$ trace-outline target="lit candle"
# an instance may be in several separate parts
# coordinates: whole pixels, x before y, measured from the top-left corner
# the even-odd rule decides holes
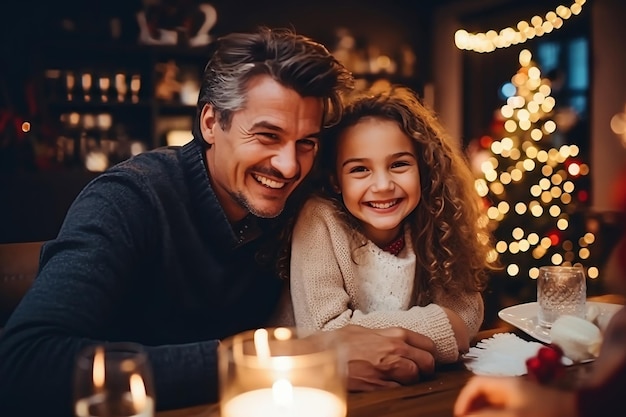
[[[299,339],[292,329],[284,328],[275,328],[270,331],[263,329],[242,333],[226,340],[220,347],[221,404],[220,405],[221,417],[345,417],[347,412],[345,393],[345,381],[335,352],[313,343],[309,340]]]
[[[272,388],[259,389],[243,393],[232,398],[222,407],[222,417],[346,417],[346,404],[337,396],[329,392],[317,388],[301,387],[289,387],[292,397],[288,401],[276,394],[276,386]]]
[[[96,392],[100,392],[103,390],[105,381],[105,364],[104,351],[102,347],[98,346],[95,351],[93,363],[93,382]]]
[[[147,396],[144,383],[142,377],[138,374],[132,374],[130,378],[130,393],[132,400],[133,406],[136,412],[145,409],[147,404]]]

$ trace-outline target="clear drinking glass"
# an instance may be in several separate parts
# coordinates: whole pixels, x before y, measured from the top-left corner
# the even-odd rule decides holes
[[[152,376],[147,357],[140,345],[129,343],[110,343],[88,347],[79,353],[76,361],[74,377],[74,412],[76,417],[153,417],[155,401]]]
[[[551,327],[553,322],[561,315],[572,315],[583,318],[585,317],[586,309],[586,280],[584,268],[576,266],[572,267],[562,266],[545,266],[539,268],[539,275],[537,279],[537,299],[539,306],[538,317],[540,326],[545,327]]]
[[[219,353],[220,411],[223,417],[346,417],[346,402],[347,393],[345,361],[341,360],[339,350],[322,337],[300,337],[294,328],[274,328],[253,330],[236,335],[225,340],[220,344]]]

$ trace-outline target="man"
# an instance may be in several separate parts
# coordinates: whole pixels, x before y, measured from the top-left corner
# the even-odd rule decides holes
[[[0,341],[0,415],[6,408],[26,415],[38,412],[49,414],[71,413],[72,370],[76,353],[87,345],[109,341],[129,341],[143,344],[153,369],[158,409],[180,407],[217,400],[216,349],[220,339],[241,331],[266,325],[274,314],[285,282],[276,277],[275,260],[278,234],[289,218],[288,199],[313,167],[321,129],[340,116],[342,94],[351,84],[351,76],[321,45],[289,31],[262,29],[252,34],[232,34],[219,39],[204,74],[193,141],[180,148],[161,149],[142,154],[103,173],[83,190],[71,207],[57,238],[43,246],[39,276],[9,321]],[[420,374],[433,371],[433,342],[425,336],[399,329],[372,330],[351,326],[334,334],[348,346],[350,389],[365,390],[417,381]]]

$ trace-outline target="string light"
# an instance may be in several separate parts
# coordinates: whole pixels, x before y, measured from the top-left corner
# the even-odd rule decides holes
[[[576,0],[569,7],[561,5],[554,10],[547,12],[543,18],[537,15],[533,16],[529,21],[522,20],[517,23],[516,28],[507,27],[498,31],[492,29],[486,32],[470,33],[463,29],[457,30],[454,37],[456,48],[464,50],[469,50],[481,53],[491,52],[499,48],[504,48],[514,45],[523,43],[530,39],[544,35],[562,27],[564,21],[575,15],[581,14],[582,7],[586,2],[586,0]]]
[[[626,104],[623,111],[625,112],[615,114],[611,119],[610,124],[611,129],[616,135],[620,137],[622,145],[626,147]]]

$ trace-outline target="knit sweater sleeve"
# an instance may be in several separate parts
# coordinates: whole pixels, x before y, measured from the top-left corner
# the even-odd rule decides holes
[[[290,283],[295,322],[298,327],[308,330],[331,329],[342,327],[350,323],[352,312],[349,307],[350,297],[347,292],[339,265],[339,260],[333,248],[338,247],[342,257],[350,258],[350,247],[347,236],[331,233],[331,228],[342,227],[329,213],[330,209],[319,199],[314,198],[306,202],[299,215],[293,230],[290,267]]]
[[[134,259],[147,256],[145,243],[151,237],[149,217],[153,215],[148,194],[142,192],[138,184],[119,178],[103,175],[84,190],[71,207],[57,239],[44,245],[38,277],[10,319],[0,339],[0,415],[12,415],[17,410],[24,415],[46,414],[55,415],[72,415],[72,373],[77,352],[86,345],[101,341],[111,317],[116,315],[116,306],[133,277]],[[153,371],[158,408],[215,400],[208,394],[217,392],[216,360],[218,340],[177,345],[145,346]]]
[[[458,348],[453,330],[446,314],[440,306],[449,308],[457,313],[466,323],[471,334],[475,334],[482,321],[482,301],[479,294],[457,294],[453,297],[438,296],[433,303],[423,307],[407,305],[405,309],[367,311],[361,308],[356,300],[360,283],[350,249],[349,233],[340,220],[336,219],[328,205],[315,199],[305,205],[294,230],[292,248],[291,271],[291,288],[296,324],[307,328],[328,330],[354,324],[370,328],[401,327],[420,333],[432,339],[436,347],[436,360],[442,363],[455,362],[458,358]]]
[[[459,315],[459,316],[465,324],[468,330],[469,338],[472,339],[479,331],[484,319],[484,305],[482,295],[478,292],[465,292],[445,293],[440,291],[435,293],[433,302],[439,306],[447,308]]]
[[[441,307],[446,307],[458,314],[466,325],[471,336],[475,335],[482,319],[482,303],[479,295],[459,294],[456,299],[440,299],[426,306],[413,306],[406,310],[375,311],[364,313],[358,310],[353,310],[351,323],[373,328],[382,328],[392,326],[399,326],[427,336],[434,342],[436,350],[435,359],[440,363],[451,363],[457,361],[459,357],[459,350],[453,330],[447,315]]]

